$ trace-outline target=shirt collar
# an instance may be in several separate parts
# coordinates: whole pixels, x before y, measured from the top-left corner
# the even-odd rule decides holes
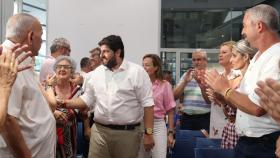
[[[50,59],[57,59],[51,55],[47,55],[46,57]]]
[[[123,58],[122,64],[120,66],[115,72],[123,71],[127,69],[128,67],[128,62],[124,59]],[[107,67],[103,65],[105,69],[105,70],[109,70]]]
[[[3,42],[2,46],[3,44],[4,50],[5,48],[10,49],[14,46],[16,46],[14,45],[16,44],[11,41],[7,39]]]
[[[159,85],[161,81],[157,79],[157,80],[154,81],[153,85]]]
[[[120,66],[118,70],[126,70],[128,67],[128,62],[124,59],[123,58],[122,64]]]

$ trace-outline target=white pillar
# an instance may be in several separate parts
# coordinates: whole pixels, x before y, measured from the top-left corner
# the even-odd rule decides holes
[[[6,24],[10,16],[11,17],[13,15],[14,5],[14,0],[0,0],[0,19],[1,17],[0,24],[0,36],[1,44],[5,39],[5,34]]]

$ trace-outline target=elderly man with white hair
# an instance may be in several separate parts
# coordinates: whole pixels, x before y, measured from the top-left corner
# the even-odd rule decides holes
[[[0,143],[0,158],[22,157],[27,158],[55,158],[56,136],[56,131],[55,133],[56,124],[55,119],[51,110],[54,106],[49,106],[48,101],[46,100],[39,87],[39,83],[36,78],[33,70],[31,69],[19,73],[11,90],[8,106],[8,113],[1,136]],[[41,36],[43,32],[40,22],[34,17],[25,13],[20,13],[11,17],[7,22],[6,39],[2,45],[4,50],[12,48],[17,42],[23,45],[27,45],[26,51],[30,51],[32,52],[31,56],[37,56],[42,42]],[[22,62],[23,66],[28,63]],[[46,91],[53,91],[50,88]],[[55,100],[52,105],[56,104]],[[3,137],[5,141],[1,138]]]
[[[209,130],[210,118],[210,102],[206,93],[206,88],[204,82],[204,75],[207,64],[207,56],[206,51],[200,49],[196,49],[192,54],[192,58],[193,68],[188,69],[183,75],[174,90],[175,99],[181,98],[182,94],[184,98],[183,101],[183,106],[181,109],[182,113],[181,118],[181,129],[196,130],[200,130],[202,129]]]

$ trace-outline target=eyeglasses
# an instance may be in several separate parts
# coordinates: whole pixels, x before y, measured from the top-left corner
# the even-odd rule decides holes
[[[68,70],[72,68],[72,66],[68,65],[56,65],[56,69],[62,69],[63,68]]]
[[[200,61],[204,60],[204,58],[193,58],[192,61]]]

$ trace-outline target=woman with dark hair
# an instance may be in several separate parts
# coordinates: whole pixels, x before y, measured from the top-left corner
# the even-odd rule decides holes
[[[143,66],[149,76],[152,83],[153,91],[153,97],[155,105],[154,106],[154,137],[155,145],[153,149],[149,152],[145,152],[144,150],[140,150],[139,157],[150,157],[157,158],[161,158],[166,157],[167,146],[172,146],[173,142],[174,119],[173,115],[174,115],[175,102],[171,85],[168,81],[163,80],[162,64],[160,59],[158,55],[154,54],[148,54],[143,57]],[[167,130],[165,119],[166,114],[168,117],[168,121],[169,129]]]

